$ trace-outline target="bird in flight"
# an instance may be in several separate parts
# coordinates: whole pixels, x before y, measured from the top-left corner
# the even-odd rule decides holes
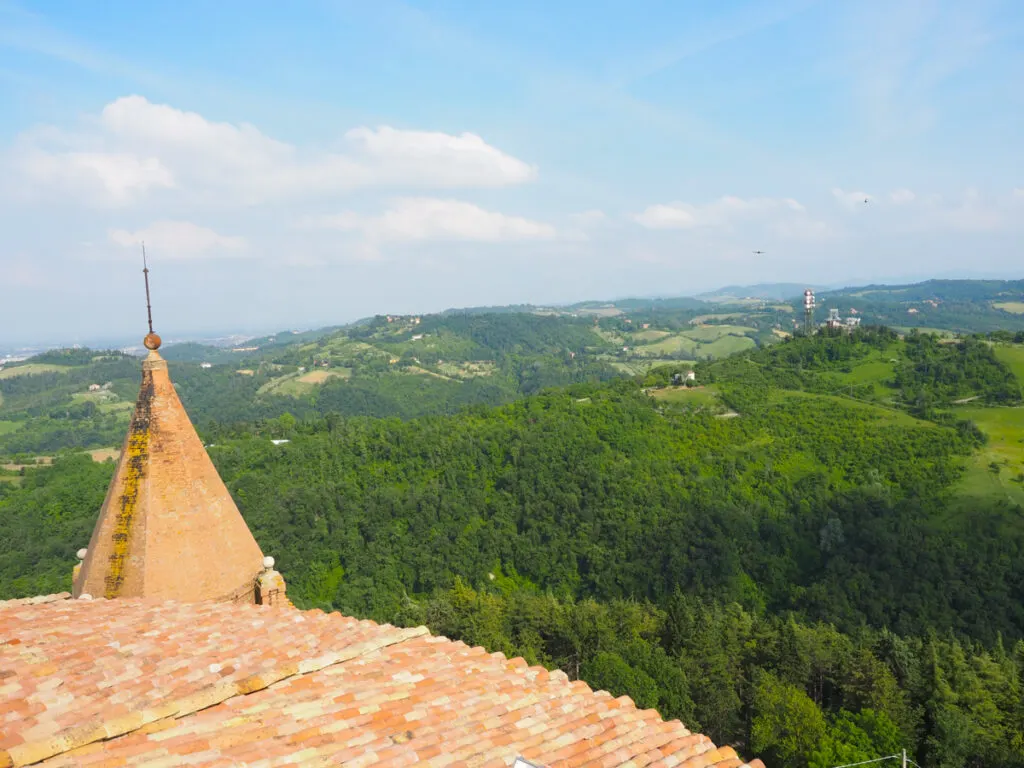
[[[865,198],[863,202],[866,204],[869,203],[869,198]]]
[[[761,255],[765,253],[764,251],[760,250],[755,250],[752,252],[756,255]]]

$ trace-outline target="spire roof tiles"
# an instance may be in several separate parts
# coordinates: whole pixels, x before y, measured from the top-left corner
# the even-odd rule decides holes
[[[156,352],[160,340],[151,333],[145,340],[151,351],[143,364],[142,384],[118,465],[102,507],[73,590],[75,595],[87,594],[96,597],[147,597],[187,601],[218,600],[253,602],[256,579],[264,556],[207,454],[171,382],[166,361]]]

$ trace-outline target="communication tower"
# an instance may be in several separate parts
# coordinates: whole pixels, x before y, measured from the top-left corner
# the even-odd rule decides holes
[[[813,318],[815,306],[815,297],[811,288],[804,291],[804,329],[805,333],[809,334],[813,333],[814,325],[814,320]]]

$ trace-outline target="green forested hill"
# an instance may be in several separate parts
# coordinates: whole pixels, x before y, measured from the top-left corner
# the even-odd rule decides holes
[[[473,404],[500,405],[549,387],[638,375],[680,361],[720,361],[740,352],[767,349],[790,334],[802,319],[799,301],[780,302],[778,297],[793,295],[793,286],[750,286],[751,296],[718,295],[712,302],[695,299],[625,299],[613,302],[584,302],[564,308],[512,307],[447,312],[436,315],[376,316],[348,326],[306,331],[287,331],[251,340],[236,348],[219,348],[190,343],[166,346],[163,353],[172,362],[182,401],[199,425],[249,423],[290,413],[302,419],[311,414],[410,418],[434,414],[450,414]],[[73,350],[53,352],[0,370],[0,456],[49,455],[64,448],[112,448],[118,444],[138,376],[121,354]],[[906,286],[871,286],[819,293],[818,322],[828,309],[909,332],[914,328],[967,332],[1024,331],[1024,281],[929,281]],[[896,376],[881,347],[875,349],[874,370],[854,374],[832,371],[819,378],[818,391],[827,383],[848,396],[868,383],[886,397],[879,382]],[[951,379],[946,392],[934,391],[941,401],[953,389],[970,389]],[[111,382],[111,389],[90,393],[88,385]],[[936,405],[919,397],[919,413]],[[899,387],[914,396],[907,379]]]
[[[1012,370],[999,357],[1000,348],[983,338],[970,336],[956,342],[913,331],[902,337],[885,327],[867,327],[851,334],[822,332],[814,337],[800,336],[786,343],[743,356],[739,356],[704,366],[701,371],[703,380],[710,383],[720,379],[741,398],[770,387],[844,396],[871,403],[904,409],[918,416],[941,419],[941,409],[969,402],[987,405],[1015,405],[1021,403],[1021,384]],[[653,372],[652,380],[656,381],[660,372]]]
[[[839,308],[844,317],[852,307],[868,322],[899,327],[945,330],[966,333],[979,333],[1000,330],[1024,330],[1024,280],[930,280],[910,285],[873,285],[818,293],[819,305],[822,309]]]
[[[419,317],[380,316],[347,328],[303,333],[288,332],[251,341],[236,350],[184,344],[165,347],[179,395],[193,420],[202,427],[252,423],[289,413],[299,418],[331,414],[410,418],[433,414],[449,414],[474,404],[499,405],[547,388],[627,376],[673,360],[715,358],[777,340],[767,325],[774,315],[724,315],[747,325],[675,310],[631,318],[558,316],[529,313],[456,313]],[[111,448],[119,444],[138,382],[138,362],[119,353],[63,349],[0,370],[0,458],[17,454],[48,455],[63,449]],[[108,384],[100,391],[90,391],[89,386]]]
[[[1024,525],[1020,506],[1003,492],[975,493],[978,469],[1001,489],[1024,469],[1005,434],[996,439],[985,413],[1017,414],[1020,386],[1013,372],[1019,347],[976,339],[954,344],[867,328],[855,335],[806,337],[697,366],[697,387],[666,386],[681,363],[635,379],[585,383],[539,393],[499,407],[472,405],[452,415],[409,419],[303,415],[203,427],[212,456],[264,551],[276,557],[295,602],[398,623],[428,623],[434,630],[553,666],[676,718],[773,765],[832,766],[909,749],[916,762],[930,766],[1024,766]],[[75,550],[86,541],[112,467],[69,456],[51,468],[25,471],[20,488],[0,482],[0,597],[66,589]],[[987,455],[998,448],[1003,463],[993,473]]]

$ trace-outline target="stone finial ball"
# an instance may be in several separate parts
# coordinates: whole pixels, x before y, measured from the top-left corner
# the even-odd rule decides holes
[[[272,569],[275,564],[275,559],[271,556],[267,556],[263,558],[263,567],[266,569]]]
[[[79,560],[84,560],[87,555],[87,549],[83,548],[77,551],[76,555]]]
[[[144,346],[151,351],[157,350],[161,345],[162,341],[159,335],[155,333],[149,333],[144,339]]]

